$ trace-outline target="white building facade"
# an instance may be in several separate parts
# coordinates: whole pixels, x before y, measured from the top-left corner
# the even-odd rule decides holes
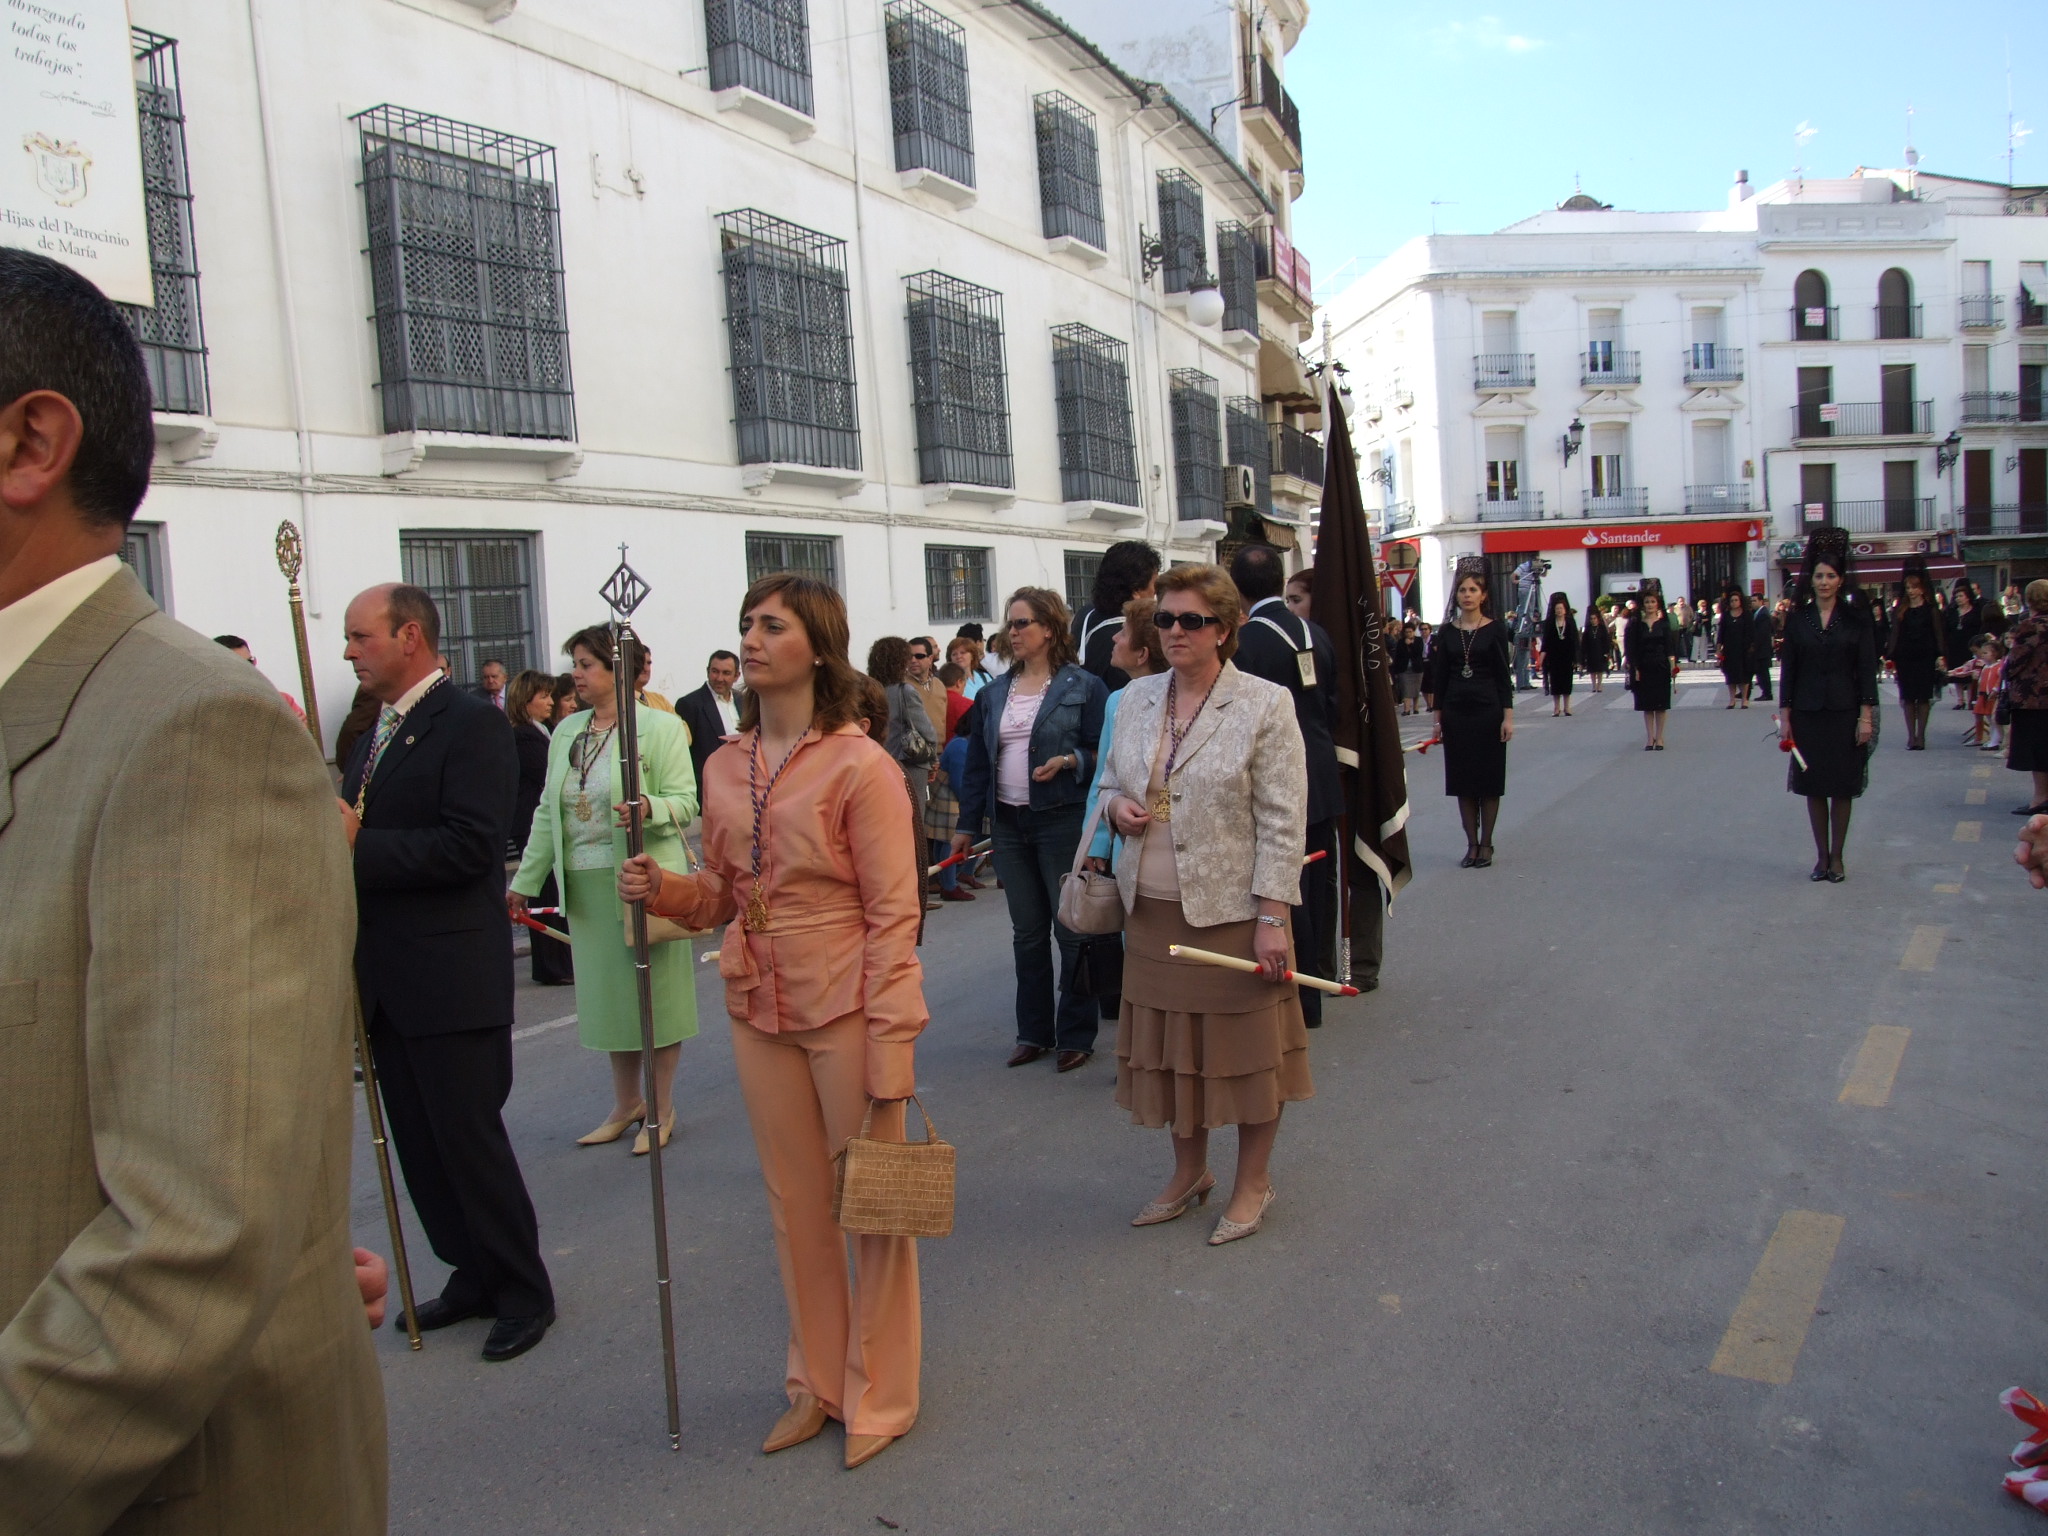
[[[652,8],[616,0],[349,0],[323,7],[134,0],[158,307],[135,315],[158,389],[159,460],[129,553],[164,607],[195,628],[249,637],[271,676],[297,691],[273,536],[286,518],[303,528],[318,697],[330,741],[355,687],[340,654],[342,606],[362,586],[403,577],[434,591],[459,679],[491,659],[556,671],[561,637],[605,615],[597,592],[625,544],[654,591],[639,616],[662,692],[694,688],[709,650],[733,642],[740,595],[753,575],[790,568],[825,576],[847,595],[858,651],[881,633],[949,635],[967,620],[993,625],[1006,592],[1026,583],[1084,593],[1107,543],[1144,537],[1175,559],[1207,559],[1233,523],[1227,468],[1275,445],[1260,376],[1261,333],[1281,302],[1307,324],[1306,276],[1271,275],[1272,232],[1285,213],[1208,124],[1031,0],[948,8],[911,0],[704,0]],[[1224,290],[1221,322],[1202,315],[1204,282]]]
[[[1379,491],[1383,557],[1424,614],[1443,611],[1448,570],[1461,555],[1487,555],[1502,589],[1515,564],[1536,555],[1552,563],[1545,585],[1580,604],[1656,577],[1669,595],[1715,598],[1728,587],[1775,595],[1807,525],[1830,519],[1854,533],[1865,578],[1884,581],[1913,553],[1942,575],[1962,574],[1966,558],[1986,581],[2027,566],[2023,547],[2043,494],[2020,466],[2034,462],[2021,439],[2039,430],[2039,372],[2024,372],[2039,310],[1999,356],[1993,283],[2021,285],[2048,226],[2008,189],[1876,171],[1841,180],[1782,183],[1756,194],[1740,179],[1724,211],[1673,214],[1617,212],[1583,196],[1494,234],[1411,241],[1330,305],[1335,350],[1357,387],[1360,456]],[[1972,553],[1972,533],[1999,534],[2003,566]]]

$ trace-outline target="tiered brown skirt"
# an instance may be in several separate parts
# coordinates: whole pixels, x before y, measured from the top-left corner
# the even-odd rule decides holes
[[[1124,981],[1116,1051],[1118,1059],[1116,1102],[1130,1111],[1134,1123],[1150,1127],[1170,1126],[1177,1136],[1226,1125],[1263,1124],[1278,1116],[1284,1104],[1314,1096],[1307,1055],[1308,1037],[1295,985],[1168,956],[1169,945],[1182,944],[1251,959],[1256,920],[1198,929],[1187,924],[1179,904],[1139,896],[1126,924]]]

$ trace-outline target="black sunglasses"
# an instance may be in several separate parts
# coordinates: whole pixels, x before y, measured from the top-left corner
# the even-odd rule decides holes
[[[1007,628],[1012,631],[1017,631],[1028,627],[1039,621],[1034,618],[1024,618],[1022,619],[1012,619],[1008,621]]]
[[[1163,631],[1178,626],[1187,632],[1198,632],[1209,624],[1221,625],[1223,621],[1216,616],[1189,612],[1174,613],[1160,612],[1155,614],[1155,626]]]

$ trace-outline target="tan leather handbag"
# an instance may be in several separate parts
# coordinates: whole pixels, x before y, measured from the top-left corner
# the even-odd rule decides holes
[[[1123,929],[1126,915],[1116,878],[1084,868],[1107,798],[1099,795],[1093,812],[1086,823],[1078,845],[1072,871],[1061,877],[1057,915],[1059,922],[1072,932],[1093,935],[1115,934]]]
[[[945,1237],[952,1231],[955,1201],[955,1147],[939,1139],[934,1125],[918,1099],[913,1095],[928,1134],[922,1143],[875,1140],[870,1136],[876,1103],[870,1101],[860,1131],[836,1157],[834,1216],[843,1230],[859,1234],[904,1237]]]

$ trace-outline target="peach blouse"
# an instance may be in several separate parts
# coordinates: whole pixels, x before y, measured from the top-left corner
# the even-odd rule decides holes
[[[805,735],[775,786],[765,813],[761,885],[769,916],[766,931],[748,932],[744,914],[755,885],[751,865],[753,816],[747,768],[757,740],[753,732],[707,758],[702,789],[703,868],[694,875],[666,874],[648,910],[699,929],[727,923],[719,964],[730,1016],[768,1034],[814,1029],[857,1011],[867,1016],[867,1091],[877,1099],[907,1098],[915,1089],[913,1043],[928,1020],[916,947],[921,905],[912,809],[901,769],[858,725]],[[756,776],[764,785],[772,765]]]

